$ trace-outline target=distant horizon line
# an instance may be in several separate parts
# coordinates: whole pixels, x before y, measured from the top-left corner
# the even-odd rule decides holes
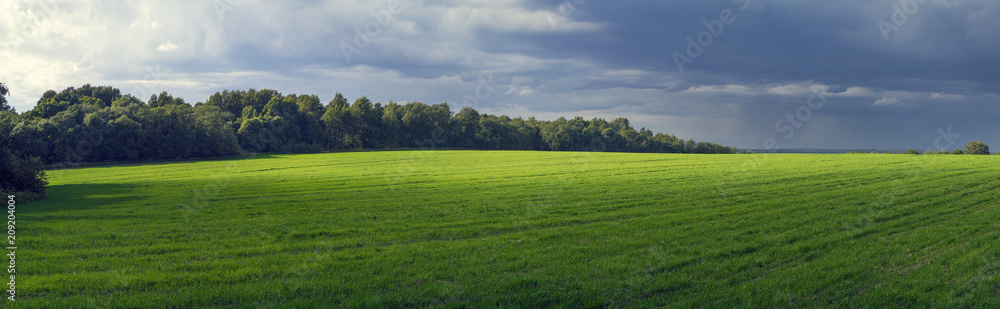
[[[763,153],[840,153],[862,151],[868,152],[872,151],[885,152],[897,152],[902,153],[912,149],[922,153],[929,149],[907,148],[813,148],[786,148],[776,149],[754,148],[747,148],[737,147],[738,151],[753,151]],[[943,150],[930,150],[931,151],[941,151]],[[945,149],[944,151],[950,151],[952,150]],[[955,149],[961,150],[959,147]]]

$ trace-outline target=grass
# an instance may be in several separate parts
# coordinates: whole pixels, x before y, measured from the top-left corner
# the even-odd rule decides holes
[[[271,156],[248,159],[95,167],[50,171],[49,200],[19,205],[19,307],[81,308],[94,307],[559,307],[1000,307],[1000,156],[824,155],[706,155],[479,151],[400,151]]]

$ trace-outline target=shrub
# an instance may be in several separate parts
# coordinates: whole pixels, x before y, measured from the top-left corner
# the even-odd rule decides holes
[[[45,186],[47,183],[44,170],[41,161],[38,157],[33,157],[25,158],[12,153],[8,150],[0,150],[0,174],[5,176],[0,179],[0,191],[5,195],[12,194],[18,196],[21,201],[26,202],[43,199],[45,196]]]
[[[965,145],[965,154],[976,155],[989,155],[990,153],[989,146],[983,142],[977,141],[972,141]]]

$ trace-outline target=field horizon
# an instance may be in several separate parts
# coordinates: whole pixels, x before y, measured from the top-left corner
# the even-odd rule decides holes
[[[1000,156],[927,156],[876,154],[677,154],[453,150],[425,151],[411,150],[256,156],[251,158],[97,166],[49,171],[48,199],[18,206],[21,253],[18,307],[211,307],[719,307],[748,306],[761,307],[995,307],[1000,305],[1000,219],[1000,163]]]

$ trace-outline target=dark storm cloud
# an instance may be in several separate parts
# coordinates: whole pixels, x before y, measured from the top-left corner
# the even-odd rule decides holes
[[[582,56],[608,65],[671,73],[679,71],[671,55],[675,52],[685,53],[689,37],[696,38],[724,10],[732,11],[735,21],[724,28],[692,63],[685,65],[685,70],[721,74],[725,82],[734,77],[745,82],[788,82],[811,80],[830,84],[927,91],[932,85],[918,82],[940,83],[957,80],[994,85],[1000,76],[994,72],[999,63],[995,46],[982,43],[986,38],[974,34],[970,27],[1000,29],[1000,22],[988,21],[973,25],[968,16],[979,10],[991,10],[997,14],[996,6],[979,2],[942,4],[932,1],[923,4],[886,42],[878,26],[878,20],[891,21],[894,1],[751,1],[746,10],[740,10],[741,4],[728,1],[656,1],[623,3],[586,2],[581,10],[601,13],[577,14],[580,19],[611,25],[598,34],[557,35],[551,34],[504,38],[488,48],[557,57]],[[510,42],[518,39],[528,42],[511,46]],[[948,90],[947,85],[941,85],[941,90]]]
[[[43,90],[87,83],[119,85],[122,89],[169,90],[194,103],[221,89],[276,88],[285,93],[316,93],[326,102],[338,91],[353,99],[364,94],[377,101],[400,100],[475,106],[489,112],[546,118],[579,115],[604,118],[631,117],[635,126],[744,147],[759,147],[767,138],[779,138],[783,147],[870,148],[922,148],[938,128],[951,126],[965,137],[1000,143],[997,126],[1000,80],[999,3],[986,1],[903,0],[785,1],[744,0],[694,1],[620,1],[568,0],[428,1],[402,0],[397,8],[388,1],[233,2],[223,10],[203,2],[67,5],[27,39],[8,38],[0,51],[10,58],[24,59],[0,76],[16,90],[12,101],[19,110],[28,110]],[[3,16],[14,23],[47,19],[27,13],[30,3],[6,2]],[[788,114],[803,116],[805,105],[809,113],[790,139],[784,140]],[[808,99],[817,93],[827,98],[821,108],[808,108]],[[679,71],[674,53],[690,59]]]

